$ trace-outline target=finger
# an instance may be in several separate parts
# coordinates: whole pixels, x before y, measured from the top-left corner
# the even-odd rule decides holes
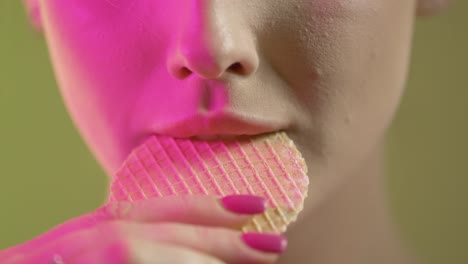
[[[34,257],[30,263],[50,263],[50,261],[57,257],[65,263],[87,264],[91,263],[110,264],[119,264],[136,263],[141,264],[178,263],[223,264],[225,263],[211,256],[185,248],[172,245],[166,245],[151,241],[144,241],[138,236],[133,233],[133,239],[129,236],[124,240],[119,239],[116,230],[122,230],[127,224],[123,222],[117,222],[99,225],[98,227],[80,232],[54,242],[48,251]]]
[[[146,264],[165,264],[169,263],[174,264],[185,264],[189,263],[194,264],[228,264],[212,256],[186,248],[175,245],[165,244],[139,240],[138,242],[132,243],[133,247],[132,255],[134,256],[131,263]]]
[[[144,241],[139,239],[128,243],[131,248],[123,247],[123,243],[114,243],[104,247],[93,247],[69,258],[63,263],[86,264],[92,263],[107,264],[125,264],[129,263],[146,264],[165,264],[169,263],[174,264],[184,264],[188,263],[197,264],[226,264],[212,256],[211,256],[182,247],[149,241]]]
[[[268,234],[252,233],[242,234],[241,232],[226,228],[202,226],[174,223],[162,223],[158,224],[138,223],[125,223],[129,229],[127,230],[132,234],[136,234],[149,240],[167,244],[182,246],[211,255],[227,263],[235,264],[238,263],[272,263],[277,260],[278,255],[286,250],[287,241],[285,237],[273,234]]]
[[[250,195],[235,195],[218,198],[213,196],[201,195],[182,195],[180,196],[170,196],[154,198],[146,200],[133,202],[115,202],[103,207],[96,211],[95,216],[98,219],[111,220],[109,219],[130,220],[144,222],[176,222],[200,225],[219,226],[238,228],[244,225],[253,215],[262,213],[266,210],[267,202],[264,198]]]

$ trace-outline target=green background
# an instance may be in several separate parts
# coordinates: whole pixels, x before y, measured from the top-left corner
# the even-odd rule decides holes
[[[389,136],[389,182],[395,214],[406,238],[429,263],[468,264],[468,102],[468,1],[458,0],[449,11],[438,17],[418,20],[408,89]],[[30,28],[19,0],[0,0],[0,216],[0,249],[29,239],[68,219],[92,210],[105,200],[106,177],[80,138],[65,110],[56,86],[43,39]]]

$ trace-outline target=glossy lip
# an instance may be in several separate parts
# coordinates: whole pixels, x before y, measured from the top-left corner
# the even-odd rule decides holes
[[[149,137],[153,135],[162,135],[177,138],[187,138],[206,141],[223,140],[231,140],[243,137],[264,134],[284,130],[288,127],[288,124],[276,122],[273,122],[258,118],[241,118],[233,114],[221,113],[222,114],[204,115],[196,115],[170,124],[165,126],[154,126],[148,132],[143,134],[140,143],[144,142]]]

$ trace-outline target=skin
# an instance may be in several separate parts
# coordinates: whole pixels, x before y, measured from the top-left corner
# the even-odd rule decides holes
[[[68,111],[83,139],[107,173],[111,177],[134,147],[150,134],[165,134],[177,137],[195,136],[183,125],[170,128],[191,117],[208,124],[205,133],[240,134],[255,134],[284,129],[301,151],[309,168],[310,188],[304,211],[299,220],[288,232],[289,250],[280,259],[280,263],[299,263],[297,258],[307,259],[307,263],[403,263],[411,261],[400,245],[388,211],[383,173],[382,157],[385,134],[397,109],[406,82],[414,20],[417,15],[433,15],[444,8],[448,0],[341,0],[333,1],[317,0],[225,1],[203,0],[145,1],[101,0],[32,0],[26,2],[33,23],[45,36],[60,89]],[[228,126],[233,122],[241,124],[235,127]]]

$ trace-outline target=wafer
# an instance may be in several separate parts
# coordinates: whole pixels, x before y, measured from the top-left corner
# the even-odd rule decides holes
[[[304,160],[292,141],[285,132],[277,132],[259,136],[238,138],[234,140],[224,140],[206,141],[194,139],[179,139],[161,135],[154,135],[150,137],[142,144],[133,150],[126,160],[116,173],[112,183],[109,201],[134,201],[156,197],[187,194],[196,195],[212,195],[220,197],[235,194],[249,194],[265,197],[268,201],[268,207],[266,212],[256,216],[242,228],[242,232],[252,231],[276,233],[284,233],[288,225],[295,220],[302,209],[308,186],[307,168]]]

